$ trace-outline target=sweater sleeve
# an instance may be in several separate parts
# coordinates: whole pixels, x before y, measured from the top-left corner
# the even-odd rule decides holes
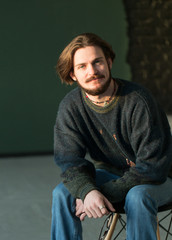
[[[75,198],[79,198],[84,199],[87,193],[94,189],[97,189],[95,182],[95,169],[93,164],[85,158],[86,152],[86,147],[83,139],[78,129],[78,124],[74,118],[75,115],[78,119],[79,117],[77,113],[73,114],[70,112],[75,111],[68,107],[67,108],[61,103],[58,113],[54,130],[54,155],[55,161],[60,168],[61,168],[62,172],[61,176],[64,184],[69,191]]]
[[[130,143],[136,158],[135,166],[130,168],[122,177],[115,181],[111,181],[105,184],[101,188],[102,192],[104,193],[111,202],[118,202],[124,200],[127,193],[131,188],[137,185],[144,184],[159,184],[163,183],[166,179],[171,165],[172,159],[172,140],[169,125],[165,115],[155,102],[151,98],[145,101],[142,97],[141,101],[137,101],[129,114],[131,115],[130,121],[129,123],[131,127],[130,138]]]

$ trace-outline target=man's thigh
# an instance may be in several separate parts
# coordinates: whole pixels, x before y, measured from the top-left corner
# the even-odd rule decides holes
[[[135,192],[135,194],[139,193],[140,192],[147,194],[155,201],[158,207],[159,207],[170,202],[172,202],[172,180],[171,178],[167,178],[166,182],[162,183],[164,184],[156,185],[149,184],[139,185],[134,187],[129,191]]]

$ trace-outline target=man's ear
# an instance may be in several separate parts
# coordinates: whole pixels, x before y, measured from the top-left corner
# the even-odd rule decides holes
[[[72,70],[70,73],[70,77],[75,81],[77,81],[77,80]]]

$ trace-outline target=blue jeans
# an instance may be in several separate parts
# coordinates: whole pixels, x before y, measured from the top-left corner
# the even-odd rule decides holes
[[[128,193],[126,197],[125,204],[124,208],[127,216],[127,240],[143,240],[147,239],[152,240],[157,240],[156,236],[157,222],[156,218],[157,214],[157,208],[167,203],[172,201],[172,179],[168,178],[166,182],[160,185],[139,185],[132,188]],[[53,190],[52,213],[51,240],[82,240],[82,229],[81,222],[78,217],[75,216],[75,200],[68,191],[62,183],[61,183]],[[113,179],[117,179],[119,177],[104,170],[97,170],[96,175],[96,182],[98,186],[104,183]]]

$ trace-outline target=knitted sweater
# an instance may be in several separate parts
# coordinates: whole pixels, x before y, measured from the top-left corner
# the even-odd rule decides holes
[[[164,182],[171,171],[172,155],[172,141],[169,124],[165,114],[155,101],[151,95],[146,89],[135,83],[119,79],[116,80],[119,86],[115,98],[111,103],[104,107],[100,107],[94,104],[86,97],[84,92],[80,88],[76,88],[66,95],[60,104],[55,125],[54,153],[56,162],[61,169],[63,182],[73,196],[84,200],[86,194],[92,190],[96,189],[100,191],[113,203],[121,201],[124,199],[128,191],[133,187],[140,184],[159,184]],[[95,168],[102,168],[122,177],[118,179],[111,181],[98,188],[95,183]],[[93,161],[89,161],[85,156],[88,151]]]

